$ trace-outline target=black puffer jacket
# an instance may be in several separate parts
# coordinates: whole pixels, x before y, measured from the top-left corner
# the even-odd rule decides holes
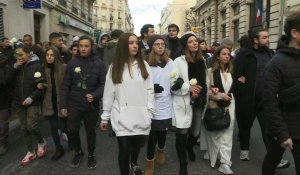
[[[300,139],[300,104],[299,100],[287,104],[286,101],[290,101],[282,98],[288,94],[282,94],[283,92],[285,93],[289,91],[289,89],[293,89],[290,93],[294,93],[294,91],[298,89],[299,93],[296,93],[297,98],[300,99],[300,93],[299,88],[294,89],[295,87],[299,87],[300,79],[300,51],[294,48],[288,47],[288,43],[286,38],[284,35],[279,42],[278,46],[278,50],[271,61],[268,64],[265,76],[265,89],[263,97],[263,101],[265,106],[264,110],[267,120],[267,132],[273,136],[277,139],[280,144],[290,137],[294,139]],[[285,101],[285,103],[281,102]]]
[[[12,97],[12,93],[11,88],[13,87],[13,83],[12,80],[14,76],[14,69],[8,65],[8,60],[5,55],[4,55],[0,53],[0,100],[0,110],[10,108],[11,104]]]
[[[17,108],[21,107],[24,100],[28,97],[32,98],[33,102],[32,102],[31,106],[38,106],[42,104],[43,91],[37,88],[37,84],[36,79],[33,75],[37,72],[40,72],[43,78],[44,76],[43,69],[38,59],[38,57],[33,57],[32,60],[25,64],[20,68],[17,71],[15,81],[15,87],[13,101],[13,107]]]
[[[91,106],[86,99],[86,94],[91,93],[94,99],[93,102],[93,108],[99,108],[99,101],[101,97],[102,99],[103,93],[106,73],[106,69],[102,60],[98,57],[92,54],[89,58],[85,58],[77,57],[71,60],[67,65],[65,74],[62,86],[61,94],[60,109],[75,108],[79,110],[89,110]],[[76,67],[80,67],[82,75],[86,77],[86,83],[87,89],[85,90],[78,86],[78,84],[81,80],[80,74],[76,73],[75,70]]]

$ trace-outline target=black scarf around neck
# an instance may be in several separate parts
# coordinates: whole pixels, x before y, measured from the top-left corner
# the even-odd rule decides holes
[[[219,92],[225,93],[224,87],[222,83],[221,74],[220,72],[222,71],[219,69],[217,69],[213,71],[214,86],[218,88],[219,88]],[[231,85],[231,87],[228,93],[232,93],[233,91],[233,85]]]

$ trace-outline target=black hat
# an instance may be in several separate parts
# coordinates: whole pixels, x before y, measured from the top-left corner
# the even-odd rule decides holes
[[[154,43],[157,39],[162,39],[166,44],[164,37],[160,35],[152,35],[150,36],[149,37],[147,43],[149,47],[149,48],[151,51]]]
[[[195,34],[191,33],[187,33],[185,34],[180,38],[180,42],[183,48],[185,48],[187,44],[188,39],[192,36],[196,37]]]
[[[219,47],[220,46],[220,42],[216,41],[214,41],[212,45],[213,46]]]
[[[197,40],[199,44],[203,42],[207,43],[206,42],[206,40],[202,38],[198,38],[198,40]]]

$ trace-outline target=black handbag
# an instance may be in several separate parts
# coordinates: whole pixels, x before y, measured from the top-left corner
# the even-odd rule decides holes
[[[205,115],[203,120],[204,126],[208,131],[217,131],[221,130],[226,129],[230,126],[231,119],[230,117],[229,110],[224,108],[220,108],[220,107],[218,108],[207,108]]]

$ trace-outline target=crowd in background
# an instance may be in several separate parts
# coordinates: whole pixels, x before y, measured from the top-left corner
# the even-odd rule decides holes
[[[176,24],[168,25],[168,35],[156,35],[152,24],[146,24],[141,28],[140,37],[117,29],[109,33],[103,33],[94,40],[88,36],[74,36],[72,45],[68,48],[63,44],[63,36],[55,31],[49,35],[49,42],[33,44],[31,35],[25,34],[22,40],[2,38],[0,48],[0,154],[5,156],[8,146],[8,129],[10,117],[13,113],[20,119],[21,127],[25,140],[27,152],[19,164],[25,166],[37,158],[43,158],[47,153],[47,144],[41,133],[40,120],[44,117],[48,119],[52,136],[56,149],[52,156],[53,162],[59,159],[66,153],[60,141],[61,134],[68,140],[69,149],[74,151],[74,156],[71,161],[71,167],[78,167],[87,151],[88,169],[94,169],[97,164],[95,155],[96,139],[95,127],[110,132],[112,136],[116,136],[118,143],[118,163],[121,175],[128,175],[130,171],[135,175],[154,175],[155,165],[162,166],[166,161],[166,145],[167,133],[170,129],[176,133],[175,146],[179,164],[179,175],[188,175],[188,162],[197,160],[193,147],[200,141],[200,149],[205,151],[204,158],[210,162],[211,167],[215,167],[217,161],[221,161],[218,171],[224,174],[233,174],[231,161],[234,125],[237,120],[241,161],[249,161],[251,156],[250,147],[250,138],[253,122],[257,117],[260,127],[263,141],[267,152],[262,167],[262,175],[273,175],[276,168],[288,168],[291,162],[281,159],[285,149],[290,149],[293,155],[297,174],[300,174],[300,102],[300,59],[300,12],[292,12],[287,16],[284,26],[285,35],[280,38],[276,51],[269,48],[269,35],[267,30],[259,27],[251,30],[248,34],[240,38],[240,48],[233,50],[233,42],[228,38],[213,42],[211,47],[207,46],[206,40],[198,37],[191,31],[178,38],[179,28]],[[140,149],[147,144],[145,173],[138,164]],[[87,150],[82,150],[79,132],[82,120],[86,132]],[[38,142],[37,150],[32,143]]]

